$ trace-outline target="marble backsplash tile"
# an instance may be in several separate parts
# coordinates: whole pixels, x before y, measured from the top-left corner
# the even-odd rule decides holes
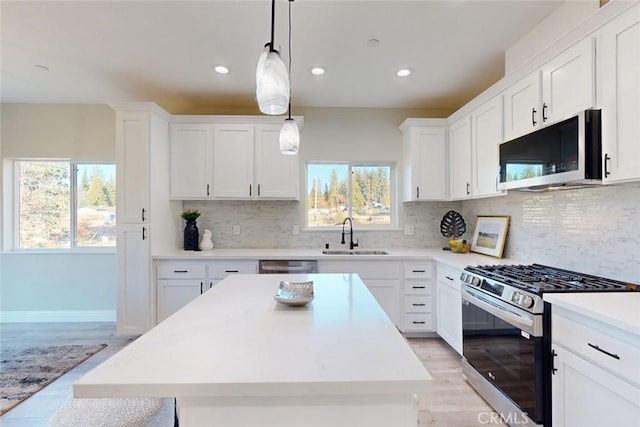
[[[507,196],[463,202],[462,213],[465,218],[473,218],[477,215],[510,215],[511,219],[504,256],[526,264],[534,262],[640,284],[640,182],[630,184],[541,193],[510,192]]]
[[[467,224],[468,232],[464,237],[470,237],[476,215],[511,215],[511,220],[504,256],[526,264],[534,262],[632,282],[640,284],[640,182],[621,185],[542,193],[511,192],[506,196],[460,202],[404,203],[401,224],[414,225],[414,236],[405,236],[401,230],[383,231],[366,231],[355,229],[354,235],[363,248],[437,248],[447,244],[447,239],[440,235],[439,226],[444,214],[451,209],[461,212]],[[303,229],[299,210],[304,208],[300,202],[278,201],[184,201],[184,209],[199,209],[202,213],[197,227],[211,229],[215,247],[232,248],[323,248],[327,242],[334,248],[340,248],[340,231],[307,231]],[[241,234],[237,236],[231,233],[234,223],[240,226]],[[300,224],[300,235],[292,235],[292,226]]]

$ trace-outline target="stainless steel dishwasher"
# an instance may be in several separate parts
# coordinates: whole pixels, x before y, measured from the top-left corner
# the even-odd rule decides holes
[[[303,274],[318,273],[317,260],[259,260],[259,274]]]

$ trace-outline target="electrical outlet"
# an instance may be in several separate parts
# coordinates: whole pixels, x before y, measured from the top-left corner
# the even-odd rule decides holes
[[[238,225],[233,225],[232,228],[232,234],[235,235],[240,235],[240,226]]]
[[[299,235],[300,231],[299,229],[299,225],[293,225],[292,232],[293,235]]]
[[[409,236],[413,236],[414,234],[414,225],[405,225],[404,228],[404,235]]]

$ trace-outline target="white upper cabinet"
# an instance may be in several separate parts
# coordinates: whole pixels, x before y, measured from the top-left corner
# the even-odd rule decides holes
[[[243,125],[239,124],[216,124],[214,132],[213,175],[213,198],[236,199],[299,199],[298,190],[299,174],[298,169],[299,159],[297,155],[283,155],[279,149],[279,140],[280,124]]]
[[[541,75],[540,71],[535,71],[506,89],[503,93],[504,103],[504,116],[505,138],[510,139],[523,135],[530,132],[540,125],[539,121],[541,120],[540,112],[541,86]]]
[[[450,126],[449,135],[450,163],[450,199],[454,200],[461,199],[467,199],[472,197],[472,160],[471,137],[471,117],[468,115],[457,121]]]
[[[228,198],[235,199],[250,198],[257,194],[257,189],[254,188],[254,126],[241,124],[216,124],[214,132],[213,175],[213,196],[217,198]]]
[[[537,70],[512,85],[503,92],[505,110],[504,114],[505,130],[505,139],[509,140],[530,132],[549,123],[564,119],[571,115],[595,106],[595,81],[594,42],[591,37],[587,37],[554,57]]]
[[[280,152],[279,139],[281,125],[256,125],[255,130],[255,184],[257,188],[256,196],[260,198],[283,199],[299,199],[299,157],[295,155],[285,155]]]
[[[403,133],[403,202],[415,201],[446,200],[447,194],[446,141],[447,127],[443,124],[438,125],[434,124],[430,125],[416,124],[425,122],[427,120],[409,119],[402,124],[400,128]]]
[[[138,223],[149,222],[150,188],[150,172],[149,163],[151,116],[149,112],[122,112],[118,111],[116,122],[116,150],[117,186],[117,213],[118,223]]]
[[[503,108],[502,97],[498,95],[473,111],[471,115],[472,143],[472,191],[473,197],[483,197],[501,195],[506,193],[498,191],[499,159],[499,145],[503,139]]]
[[[605,183],[640,180],[640,5],[634,7],[603,27],[601,37],[602,70],[601,79],[602,94],[603,158],[603,179]]]
[[[213,124],[187,123],[171,123],[170,128],[170,197],[175,199],[206,198],[211,196],[212,178],[212,154]]]

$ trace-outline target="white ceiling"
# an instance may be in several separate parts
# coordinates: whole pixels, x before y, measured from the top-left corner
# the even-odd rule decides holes
[[[105,2],[7,1],[1,1],[1,103],[104,103],[124,101],[153,101],[173,113],[187,113],[205,108],[247,108],[255,106],[255,67],[259,55],[270,36],[270,0],[202,1],[109,1]],[[502,77],[504,68],[504,51],[560,5],[562,1],[522,0],[500,1],[468,0],[418,1],[296,0],[292,5],[293,24],[292,107],[458,108]],[[287,60],[287,0],[276,0],[276,43]],[[314,78],[308,70],[314,65],[323,65],[327,71],[324,76]],[[219,64],[230,67],[231,73],[219,76],[210,69]],[[404,79],[394,76],[398,68],[411,68],[414,74]],[[366,42],[373,37],[381,42],[377,47],[369,47]],[[36,65],[47,66],[49,71],[40,70]]]

